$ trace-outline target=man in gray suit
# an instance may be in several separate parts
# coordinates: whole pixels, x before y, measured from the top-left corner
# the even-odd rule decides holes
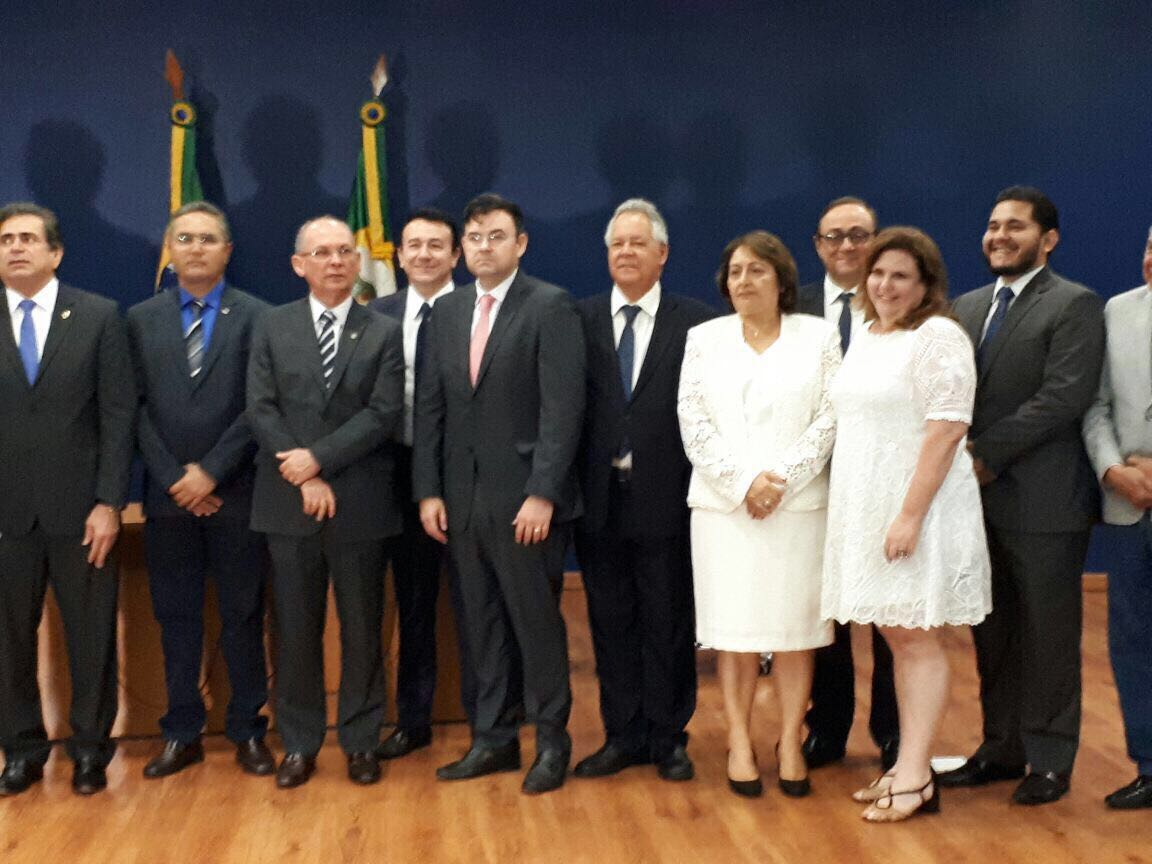
[[[1065,795],[1079,742],[1082,573],[1091,527],[1099,514],[1099,489],[1081,437],[1080,423],[1097,392],[1104,348],[1102,300],[1089,289],[1061,278],[1047,263],[1060,238],[1057,209],[1039,189],[1018,186],[1006,189],[998,195],[983,238],[983,250],[997,282],[957,298],[955,312],[976,346],[978,383],[969,443],[982,495],[992,569],[993,611],[974,631],[983,716],[983,744],[963,766],[940,776],[942,786],[969,786],[1024,777],[1012,796],[1015,802],[1030,805],[1052,802]]]
[[[263,632],[265,557],[262,538],[249,529],[255,447],[244,413],[249,345],[255,320],[268,304],[225,283],[223,275],[232,251],[230,229],[222,210],[203,200],[182,206],[171,218],[164,236],[178,284],[128,310],[129,337],[141,396],[138,445],[145,467],[145,550],[154,613],[161,629],[168,707],[160,723],[166,746],[144,768],[145,778],[166,777],[204,759],[200,734],[207,715],[199,687],[203,655],[205,590],[208,577],[214,579],[221,626],[220,639],[231,691],[225,733],[237,747],[236,760],[246,772],[267,776],[276,766],[264,740],[268,720],[259,713],[267,698]]]
[[[518,265],[528,243],[520,207],[495,195],[481,195],[466,207],[463,248],[475,284],[441,297],[430,320],[426,361],[417,395],[412,482],[426,532],[447,545],[459,575],[464,626],[473,660],[478,692],[471,750],[460,760],[437,770],[440,780],[460,780],[521,767],[515,717],[520,701],[515,679],[517,657],[522,665],[524,705],[536,727],[537,757],[522,786],[525,793],[547,792],[563,784],[572,745],[566,729],[571,706],[565,625],[559,608],[564,553],[571,523],[579,514],[574,469],[585,399],[585,356],[580,319],[566,291],[523,274]]]
[[[322,649],[329,580],[332,584],[341,628],[341,669],[337,729],[351,781],[367,785],[381,779],[376,749],[383,720],[385,698],[381,638],[385,539],[402,531],[402,517],[394,502],[392,441],[399,438],[403,413],[404,363],[401,325],[354,302],[351,293],[357,274],[357,253],[353,234],[344,222],[326,215],[305,223],[298,232],[292,267],[308,283],[309,297],[267,311],[257,322],[249,361],[247,417],[259,446],[251,528],[266,533],[273,567],[273,592],[279,641],[277,669],[277,722],[287,751],[275,778],[282,789],[298,786],[310,779],[327,728]]]
[[[72,690],[68,752],[75,764],[72,783],[77,794],[92,794],[106,787],[105,768],[116,750],[110,734],[117,708],[116,622],[118,579],[113,549],[120,529],[120,512],[127,493],[135,399],[127,340],[115,303],[60,283],[54,275],[64,253],[57,219],[51,210],[23,202],[0,208],[0,280],[4,285],[5,302],[0,304],[0,742],[5,754],[5,768],[0,777],[0,796],[19,794],[41,779],[51,746],[44,729],[37,678],[37,632],[47,586],[50,582],[62,617],[67,643]]]
[[[1128,754],[1137,764],[1137,779],[1105,797],[1106,804],[1113,809],[1152,808],[1152,514],[1152,367],[1147,349],[1152,342],[1152,231],[1148,234],[1142,263],[1145,284],[1112,298],[1105,306],[1107,349],[1097,398],[1084,418],[1083,431],[1089,455],[1104,490],[1104,521],[1118,527],[1110,534],[1117,563],[1108,576],[1109,645],[1112,665],[1124,720]]]

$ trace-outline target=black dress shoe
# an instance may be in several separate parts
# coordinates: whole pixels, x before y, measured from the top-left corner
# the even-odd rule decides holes
[[[629,767],[648,763],[649,759],[646,753],[642,751],[628,750],[620,747],[613,743],[609,742],[596,751],[578,762],[574,769],[573,774],[578,777],[587,778],[603,777],[616,774]]]
[[[190,742],[166,741],[163,751],[146,764],[143,770],[143,777],[150,779],[157,779],[175,774],[189,766],[204,761],[204,753],[201,740],[198,738]]]
[[[381,780],[381,769],[377,756],[373,753],[354,753],[347,755],[348,777],[352,782],[363,785],[371,785]]]
[[[981,786],[990,783],[1018,779],[1024,777],[1026,768],[1022,765],[1018,766],[1003,765],[974,758],[970,758],[958,768],[940,773],[936,778],[939,785],[951,788]]]
[[[677,745],[667,756],[657,761],[657,773],[660,778],[667,781],[687,781],[694,778],[694,766],[689,756],[684,745]]]
[[[570,752],[558,749],[545,749],[539,753],[524,780],[522,786],[522,792],[526,794],[539,794],[548,792],[559,788],[563,785],[570,759]]]
[[[0,796],[14,796],[24,792],[43,778],[43,765],[21,760],[8,761],[0,777]]]
[[[72,782],[72,786],[75,793],[81,795],[92,795],[106,788],[107,780],[104,766],[91,757],[82,757],[75,762]]]
[[[1152,808],[1152,775],[1138,775],[1136,779],[1127,785],[1107,795],[1104,800],[1108,807],[1114,809],[1131,809]]]
[[[432,740],[432,734],[430,726],[422,726],[409,729],[398,728],[378,746],[376,753],[379,759],[393,759],[402,757],[416,750],[429,746]]]
[[[462,759],[439,768],[436,772],[437,779],[447,781],[469,779],[497,772],[518,770],[521,766],[519,744],[516,740],[495,749],[474,745]]]
[[[276,784],[279,788],[286,789],[298,787],[308,782],[315,770],[315,759],[299,753],[288,753],[284,757],[276,773]]]
[[[894,738],[883,742],[880,746],[880,757],[883,774],[889,772],[895,765],[898,757],[899,745],[899,738]]]
[[[1044,772],[1031,771],[1013,792],[1012,800],[1019,804],[1031,806],[1054,802],[1058,800],[1066,794],[1070,786],[1068,775],[1050,771]]]
[[[236,745],[236,761],[246,773],[258,776],[269,776],[275,771],[275,761],[273,755],[263,739],[253,738]]]
[[[826,736],[810,732],[801,747],[802,754],[809,769],[816,769],[832,763],[841,761],[845,755],[845,747],[843,742],[836,743]]]

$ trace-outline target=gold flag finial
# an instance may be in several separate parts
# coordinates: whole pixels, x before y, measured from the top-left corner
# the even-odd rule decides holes
[[[373,88],[374,95],[378,98],[388,80],[387,62],[386,56],[382,53],[379,57],[370,78]]]

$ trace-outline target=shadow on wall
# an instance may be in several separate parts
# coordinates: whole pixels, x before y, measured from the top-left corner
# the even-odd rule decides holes
[[[69,120],[47,119],[34,124],[29,133],[24,154],[26,183],[35,201],[53,210],[60,220],[65,252],[58,272],[61,279],[78,287],[114,298],[123,309],[152,295],[159,250],[145,239],[116,226],[101,215],[95,203],[102,186],[106,157],[104,145],[87,127]]]
[[[333,196],[319,184],[323,145],[319,115],[314,107],[293,94],[278,93],[265,96],[246,119],[243,130],[243,150],[246,163],[258,186],[253,196],[234,205],[229,213],[236,247],[229,269],[229,279],[239,287],[279,305],[304,296],[305,286],[292,270],[290,261],[297,229],[306,220],[327,213],[343,220],[347,214],[347,199]]]

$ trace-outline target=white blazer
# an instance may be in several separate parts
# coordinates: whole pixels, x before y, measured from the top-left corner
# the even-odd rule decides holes
[[[797,511],[825,509],[829,489],[827,465],[835,436],[835,424],[827,389],[842,357],[837,329],[823,319],[804,314],[789,314],[782,317],[780,336],[770,350],[776,353],[773,369],[787,368],[787,375],[778,380],[781,401],[773,405],[772,420],[764,438],[749,439],[744,402],[745,376],[733,373],[749,363],[739,315],[732,315],[702,323],[688,331],[679,389],[678,414],[686,454],[693,466],[687,502],[690,507],[729,513],[741,506],[752,482],[761,471],[773,471],[788,481],[780,508]]]
[[[1122,464],[1129,455],[1152,455],[1152,359],[1152,288],[1141,286],[1109,299],[1104,310],[1107,337],[1105,358],[1097,397],[1085,415],[1082,426],[1085,445],[1097,477],[1101,479],[1110,466]],[[1103,514],[1105,523],[1128,526],[1140,520],[1144,512],[1105,486],[1103,490]]]

